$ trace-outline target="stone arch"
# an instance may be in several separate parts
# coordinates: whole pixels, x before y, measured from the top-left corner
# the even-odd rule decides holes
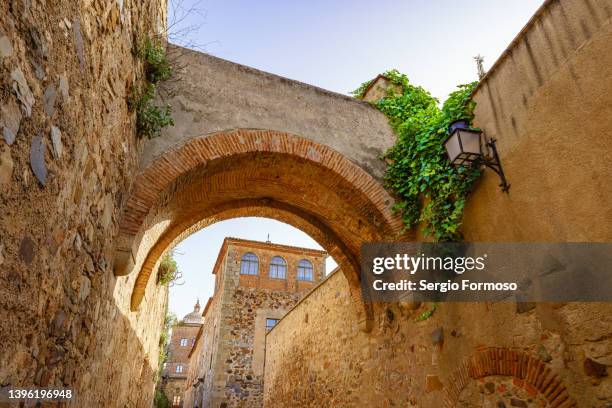
[[[292,224],[312,236],[337,260],[348,280],[363,323],[367,327],[371,318],[370,307],[362,302],[359,275],[359,252],[362,242],[377,240],[395,240],[401,237],[403,227],[400,219],[392,211],[393,200],[378,181],[361,168],[333,149],[301,137],[278,131],[237,129],[192,138],[160,155],[136,176],[120,222],[120,231],[115,257],[115,274],[119,276],[134,272],[138,274],[132,296],[132,310],[137,309],[149,278],[162,254],[193,232],[220,220],[244,216],[264,216]]]
[[[561,408],[577,407],[575,400],[569,394],[562,380],[547,364],[536,357],[522,351],[507,348],[489,347],[477,351],[454,371],[449,378],[449,384],[445,388],[444,407],[449,408],[456,408],[461,393],[471,381],[490,376],[503,376],[512,377],[515,383],[526,389],[529,394],[542,396],[550,407]]]

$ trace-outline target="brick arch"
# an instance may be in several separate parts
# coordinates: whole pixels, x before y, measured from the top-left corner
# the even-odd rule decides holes
[[[289,224],[305,232],[324,248],[336,261],[340,266],[348,269],[357,267],[357,261],[346,255],[348,251],[342,245],[337,238],[333,237],[333,232],[328,230],[323,226],[317,224],[316,220],[305,218],[295,209],[281,203],[265,200],[244,200],[240,201],[231,201],[212,210],[207,214],[199,213],[185,219],[171,228],[160,238],[149,252],[143,264],[137,277],[131,299],[131,311],[137,310],[143,298],[147,284],[161,257],[168,249],[172,248],[192,234],[217,222],[235,218],[254,216],[269,218]],[[353,294],[359,298],[360,293]]]
[[[369,308],[361,300],[359,285],[359,250],[362,243],[371,240],[393,240],[401,237],[403,227],[400,219],[391,210],[393,200],[380,183],[363,169],[333,149],[301,137],[278,131],[239,129],[193,138],[159,156],[136,176],[119,225],[120,231],[115,253],[115,274],[119,276],[134,272],[138,274],[132,299],[132,308],[138,306],[151,273],[163,252],[187,234],[224,217],[229,218],[247,215],[275,218],[301,228],[315,238],[339,262],[350,284],[353,297],[364,316],[369,316]]]
[[[444,407],[449,408],[455,408],[461,393],[470,381],[490,376],[505,376],[512,377],[530,393],[537,393],[544,397],[551,407],[560,408],[569,408],[577,406],[576,402],[569,394],[563,382],[559,377],[547,364],[536,357],[522,351],[505,348],[490,347],[479,350],[457,368],[450,376],[444,399]]]

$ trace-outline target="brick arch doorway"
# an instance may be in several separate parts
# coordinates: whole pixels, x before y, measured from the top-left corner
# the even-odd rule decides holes
[[[402,221],[390,210],[394,202],[381,184],[360,167],[331,148],[300,137],[282,132],[240,129],[194,138],[161,154],[136,176],[120,221],[120,232],[117,240],[114,266],[116,275],[138,274],[132,295],[132,311],[138,308],[148,281],[162,254],[193,232],[220,220],[244,216],[262,216],[285,222],[301,229],[312,237],[335,258],[347,279],[364,330],[369,330],[371,322],[371,308],[362,301],[359,274],[360,248],[363,242],[402,239]]]

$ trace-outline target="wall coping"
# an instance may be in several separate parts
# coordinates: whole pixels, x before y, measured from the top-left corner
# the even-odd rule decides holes
[[[276,325],[271,328],[266,335],[266,339],[268,334],[272,332],[278,325],[282,321],[295,309],[308,298],[318,289],[329,280],[332,276],[336,275],[336,273],[340,271],[340,267],[337,267],[328,274],[305,294],[293,307],[288,310],[282,318],[278,321]]]
[[[545,0],[519,32],[513,39],[485,74],[479,81],[475,88],[474,88],[470,96],[474,96],[484,84],[495,72],[512,53],[513,49],[518,45],[541,17],[549,6],[554,2],[559,0]]]
[[[305,253],[317,256],[327,256],[328,254],[326,251],[322,250],[313,249],[274,243],[230,237],[226,237],[219,252],[216,262],[213,268],[212,274],[216,274],[221,265],[228,247],[231,244],[242,246],[246,246],[269,250],[277,249],[286,252],[300,253]]]

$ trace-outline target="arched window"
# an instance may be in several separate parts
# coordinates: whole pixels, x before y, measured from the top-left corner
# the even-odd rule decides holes
[[[287,266],[285,261],[281,256],[276,256],[271,259],[269,274],[270,278],[285,279],[286,275],[286,270]]]
[[[259,263],[258,259],[256,255],[252,253],[245,253],[242,258],[241,262],[241,266],[240,273],[246,275],[258,275],[258,267]]]
[[[297,280],[308,281],[313,281],[313,266],[311,262],[305,259],[299,261],[297,268]]]

